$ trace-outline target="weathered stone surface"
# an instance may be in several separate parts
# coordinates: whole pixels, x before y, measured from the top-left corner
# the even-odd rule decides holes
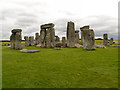
[[[11,31],[12,33],[11,37],[10,35],[11,47],[13,49],[18,49],[18,50],[22,48],[21,43],[22,38],[21,35],[22,30],[20,29],[14,29]]]
[[[83,46],[83,30],[89,30],[89,25],[85,25],[87,26],[84,26],[80,28],[81,32],[81,43]]]
[[[29,39],[29,46],[33,46],[34,44],[34,36],[30,36]]]
[[[29,53],[39,52],[41,50],[33,50],[23,49],[19,51]]]
[[[107,48],[103,45],[102,44],[96,45],[98,44],[94,45],[97,47],[95,48]]]
[[[83,45],[81,45],[77,43],[75,44],[75,48],[83,48]]]
[[[57,36],[55,36],[55,43],[56,43],[60,42],[60,38]]]
[[[35,45],[38,45],[40,43],[39,40],[39,33],[35,33]]]
[[[108,35],[107,34],[103,34],[103,43],[104,45],[108,45]]]
[[[75,33],[75,43],[79,43],[79,30],[76,30]]]
[[[69,48],[75,47],[75,30],[74,23],[70,21],[70,22],[67,23],[67,47],[71,47]]]
[[[41,25],[41,29],[53,28],[54,26],[54,24],[53,23],[49,23],[47,24]]]
[[[65,37],[62,37],[62,45],[64,49],[66,46],[66,41]]]
[[[53,49],[57,50],[61,50],[61,48],[57,48],[59,47]]]
[[[28,36],[24,36],[25,42],[25,46],[29,46],[29,40]]]
[[[41,46],[41,44],[38,44],[38,45],[35,46],[38,47],[40,48]]]
[[[41,47],[52,48],[55,46],[55,35],[54,24],[50,23],[48,24],[41,25],[40,37],[40,41]]]
[[[91,50],[96,49],[95,44],[94,31],[92,29],[89,29],[81,31],[83,32],[83,45],[84,49],[89,50]]]
[[[89,30],[89,25],[87,25],[82,27],[81,26],[80,30]]]
[[[46,33],[46,29],[44,30],[45,29],[41,29],[40,34],[40,40],[39,40],[42,48],[45,47],[45,41]]]
[[[111,38],[109,44],[112,45],[113,43],[113,38]]]
[[[45,47],[47,48],[51,48],[51,32],[49,28],[46,32],[45,43]]]
[[[58,42],[58,44],[57,42],[55,46],[58,47],[62,47],[62,43],[60,42]]]
[[[51,33],[50,32],[51,36],[51,48],[54,48],[55,44],[55,30],[52,26],[50,29]]]
[[[110,45],[108,46],[115,47],[120,47],[120,45]]]
[[[11,48],[11,46],[7,46],[9,47],[4,47],[7,48]]]

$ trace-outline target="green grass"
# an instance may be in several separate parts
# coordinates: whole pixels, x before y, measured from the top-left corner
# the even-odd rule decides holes
[[[63,48],[60,50],[51,49],[43,48],[38,48],[32,47],[28,49],[36,49],[40,50],[40,52],[34,53],[23,53],[18,50],[15,50],[8,48],[1,47],[3,52],[2,55],[2,70],[3,68],[2,75],[2,87],[5,88],[117,88],[118,86],[118,48],[116,47],[108,47],[108,45],[106,49],[98,48],[94,51],[88,51],[84,50],[81,48]]]

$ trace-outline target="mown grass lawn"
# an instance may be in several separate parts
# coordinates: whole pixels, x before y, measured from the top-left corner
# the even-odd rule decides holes
[[[44,48],[39,48],[31,47],[27,49],[36,49],[40,50],[40,52],[32,53],[23,53],[18,50],[14,50],[9,48],[6,48],[2,47],[2,87],[5,88],[117,88],[118,86],[118,48],[116,47],[109,47],[108,45],[106,49],[98,48],[94,51],[88,51],[84,50],[81,48],[61,48],[61,50],[50,49]]]

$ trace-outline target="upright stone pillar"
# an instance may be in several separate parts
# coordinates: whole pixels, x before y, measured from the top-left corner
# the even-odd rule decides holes
[[[65,37],[62,37],[62,43],[64,49],[66,46],[66,41]]]
[[[85,26],[81,28],[82,32],[82,38],[83,48],[87,50],[92,50],[96,49],[95,44],[94,32],[93,29],[89,29],[89,26]]]
[[[71,47],[69,48],[75,47],[75,30],[74,23],[72,22],[68,22],[67,25],[67,47]]]
[[[57,36],[55,36],[55,43],[56,43],[60,42],[60,38]]]
[[[89,25],[87,25],[85,26],[80,28],[81,32],[81,43],[83,46],[83,30],[89,30]]]
[[[78,43],[79,45],[79,30],[76,30],[75,33],[75,43]]]
[[[103,34],[103,43],[104,45],[108,45],[108,35],[107,34]]]
[[[25,45],[26,47],[29,46],[29,40],[28,36],[24,36],[25,41]]]
[[[45,42],[46,30],[45,29],[41,29],[40,34],[40,43],[42,48],[45,47]]]
[[[30,36],[29,39],[29,46],[34,46],[34,36]]]
[[[13,49],[17,49],[18,50],[22,49],[21,42],[22,39],[21,34],[22,30],[20,29],[14,29],[11,31],[12,33],[11,37],[10,35],[11,47]]]
[[[51,48],[51,32],[49,28],[46,32],[45,43],[45,47],[47,48]]]
[[[51,48],[54,48],[55,44],[55,30],[52,26],[50,29],[51,33]]]
[[[35,45],[38,45],[39,43],[39,33],[35,33]]]
[[[109,44],[112,45],[113,43],[113,38],[111,38]]]

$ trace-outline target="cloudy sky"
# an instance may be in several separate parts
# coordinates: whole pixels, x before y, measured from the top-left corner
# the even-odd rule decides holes
[[[114,37],[114,39],[117,39],[118,35],[118,1],[120,0],[1,0],[0,11],[1,12],[0,17],[0,22],[1,28],[0,33],[2,33],[2,38],[0,38],[1,39],[9,39],[11,32],[12,29],[18,28],[22,29],[22,36],[26,36],[26,35],[30,36],[34,36],[36,32],[40,32],[40,25],[50,23],[54,23],[55,25],[55,34],[59,36],[59,37],[66,36],[66,32],[67,22],[69,21],[73,21],[75,24],[75,28],[76,30],[80,30],[80,26],[81,27],[85,25],[90,25],[90,28],[94,29],[96,38],[98,37],[102,37],[104,33],[108,33],[109,38]]]

